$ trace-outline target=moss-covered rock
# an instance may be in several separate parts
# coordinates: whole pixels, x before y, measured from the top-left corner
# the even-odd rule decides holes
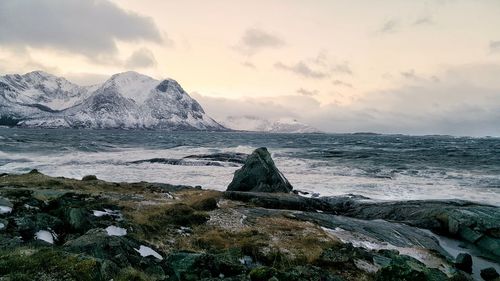
[[[448,277],[444,273],[437,269],[427,267],[422,263],[415,259],[408,256],[400,255],[396,255],[395,253],[385,252],[384,254],[390,258],[391,260],[389,265],[381,268],[377,273],[375,279],[378,281],[399,281],[403,280],[414,281],[437,281],[448,280]]]
[[[14,251],[4,251],[0,252],[0,276],[6,276],[14,280],[79,280],[83,281],[92,280],[103,280],[100,271],[100,261],[94,258],[78,254],[72,254],[52,248],[31,248],[24,247],[18,248]]]

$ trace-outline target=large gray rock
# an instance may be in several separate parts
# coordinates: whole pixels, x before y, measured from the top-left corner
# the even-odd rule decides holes
[[[290,192],[293,188],[289,182],[277,168],[269,153],[266,148],[262,147],[257,149],[247,158],[243,167],[235,172],[234,178],[227,188],[228,191],[241,191],[264,192],[281,192],[286,193]]]

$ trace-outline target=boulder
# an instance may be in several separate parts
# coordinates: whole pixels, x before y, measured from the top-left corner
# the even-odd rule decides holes
[[[391,261],[389,265],[384,267],[376,273],[375,280],[378,281],[393,281],[408,280],[435,281],[448,280],[447,276],[442,272],[438,269],[434,268],[429,268],[417,260],[411,257],[403,255],[387,254],[387,257],[391,258]]]
[[[87,175],[83,177],[82,176],[82,181],[92,181],[97,180],[97,177],[94,175]]]
[[[98,259],[107,260],[111,261],[120,268],[131,266],[137,267],[138,266],[145,268],[157,265],[161,260],[156,258],[153,255],[143,256],[140,251],[142,243],[128,236],[109,236],[106,231],[102,229],[92,229],[83,235],[75,239],[67,241],[63,246],[64,250],[75,253],[88,255]]]
[[[471,255],[466,253],[460,253],[457,257],[455,262],[455,266],[459,269],[469,273],[473,272],[472,271],[472,263],[473,263]]]
[[[480,273],[481,276],[484,280],[489,281],[500,280],[500,276],[496,270],[492,267],[487,268],[483,269],[482,269]]]
[[[246,160],[242,168],[236,171],[233,179],[226,190],[231,191],[242,191],[265,192],[276,192],[289,193],[293,188],[288,181],[278,169],[275,164],[266,148],[262,147],[255,150]]]
[[[212,254],[206,253],[204,254],[188,252],[177,252],[169,254],[165,262],[168,267],[167,271],[171,277],[169,280],[175,281],[180,280],[217,280],[221,276],[237,278],[233,280],[246,280],[239,275],[246,272],[245,266],[239,261],[238,257],[227,253]]]

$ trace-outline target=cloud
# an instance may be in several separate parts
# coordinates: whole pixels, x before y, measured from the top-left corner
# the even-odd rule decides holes
[[[346,61],[341,61],[330,59],[326,50],[321,50],[316,56],[302,59],[294,63],[287,64],[280,61],[276,62],[273,66],[277,69],[287,71],[306,78],[319,79],[325,79],[330,77],[335,74],[336,75],[353,75],[353,72],[348,62]]]
[[[414,80],[419,79],[419,78],[416,74],[414,69],[410,69],[412,70],[404,71],[403,71],[399,74],[402,74],[400,75],[407,79]]]
[[[309,90],[302,88],[301,88],[296,91],[296,92],[304,96],[314,96],[319,94],[319,91],[317,90]]]
[[[78,85],[83,86],[93,85],[102,83],[111,77],[110,76],[110,75],[91,73],[76,73],[70,72],[72,73],[68,73],[64,74],[64,77],[68,80]]]
[[[341,73],[345,74],[352,75],[353,73],[350,67],[347,63],[340,63],[342,64],[337,64],[332,66],[331,69],[332,72]]]
[[[108,0],[39,0],[35,1],[25,0],[1,0],[0,5],[0,45],[18,48],[30,47],[35,48],[51,48],[56,50],[80,54],[92,59],[114,55],[117,51],[116,41],[135,42],[141,40],[159,43],[166,42],[162,37],[157,27],[151,18],[145,17],[122,9]]]
[[[318,108],[319,104],[315,99],[311,97],[294,95],[274,97],[248,98],[235,99],[225,98],[220,98],[207,96],[197,93],[190,93],[190,95],[198,101],[209,115],[217,120],[224,120],[230,116],[258,116],[265,119],[292,118],[298,117],[297,113],[303,110],[310,111]]]
[[[248,67],[246,68],[256,69],[256,66],[252,63],[248,61],[246,61],[241,64],[246,67]]]
[[[333,85],[346,87],[351,88],[353,88],[353,85],[349,83],[339,80],[334,80],[332,83]]]
[[[500,52],[500,40],[498,41],[490,41],[489,48],[492,53],[496,52]]]
[[[285,41],[279,36],[267,31],[261,29],[255,28],[250,28],[245,31],[238,45],[233,47],[238,51],[246,55],[252,55],[264,49],[269,48],[278,48],[282,47],[286,45]]]
[[[267,118],[276,118],[287,117],[296,118],[325,132],[346,132],[369,131],[381,133],[426,134],[442,134],[483,136],[487,135],[500,136],[500,128],[497,123],[500,118],[500,82],[497,78],[500,74],[500,65],[490,64],[454,65],[430,77],[439,75],[441,83],[436,83],[430,79],[415,79],[411,84],[383,90],[363,93],[349,104],[320,104],[311,96],[297,95],[272,98],[234,99],[219,99],[199,95],[195,96],[209,114],[222,121],[226,116],[258,115]],[[412,76],[412,70],[407,72]]]
[[[280,62],[275,63],[275,68],[288,71],[301,76],[308,78],[321,79],[329,77],[329,73],[317,70],[313,70],[309,65],[302,61],[300,61],[292,65],[285,65],[284,63]]]
[[[142,48],[132,53],[132,55],[126,60],[125,65],[128,68],[134,69],[135,68],[144,68],[153,67],[157,65],[157,63],[153,53],[148,49],[146,48]]]
[[[398,29],[400,25],[399,21],[395,20],[396,19],[392,19],[386,21],[379,30],[380,32],[385,33],[390,33],[394,32]]]
[[[417,18],[413,23],[413,25],[417,25],[415,26],[422,25],[430,25],[434,24],[434,21],[432,17],[430,16],[422,16],[424,17]]]

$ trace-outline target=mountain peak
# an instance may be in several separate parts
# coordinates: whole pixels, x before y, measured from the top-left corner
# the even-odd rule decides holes
[[[63,79],[54,75],[41,70],[35,70],[37,71],[32,71],[27,73],[22,76],[26,78],[31,78],[31,79],[35,78],[50,79]]]
[[[167,79],[160,81],[148,76],[133,71],[129,71],[115,74],[102,84],[91,87],[81,87],[64,79],[42,71],[34,71],[23,75],[13,74],[0,77],[0,125],[4,125],[2,121],[9,125],[33,127],[117,128],[149,128],[175,130],[224,130],[226,129],[208,116],[197,102],[189,96],[175,80]]]
[[[184,92],[184,90],[177,81],[169,78],[167,79],[166,79],[161,82],[156,87],[157,90],[161,92],[166,92],[170,89],[174,89],[176,91],[180,92]]]
[[[156,80],[151,77],[137,72],[135,71],[127,71],[123,72],[117,73],[111,76],[108,80],[125,79],[147,79]]]

